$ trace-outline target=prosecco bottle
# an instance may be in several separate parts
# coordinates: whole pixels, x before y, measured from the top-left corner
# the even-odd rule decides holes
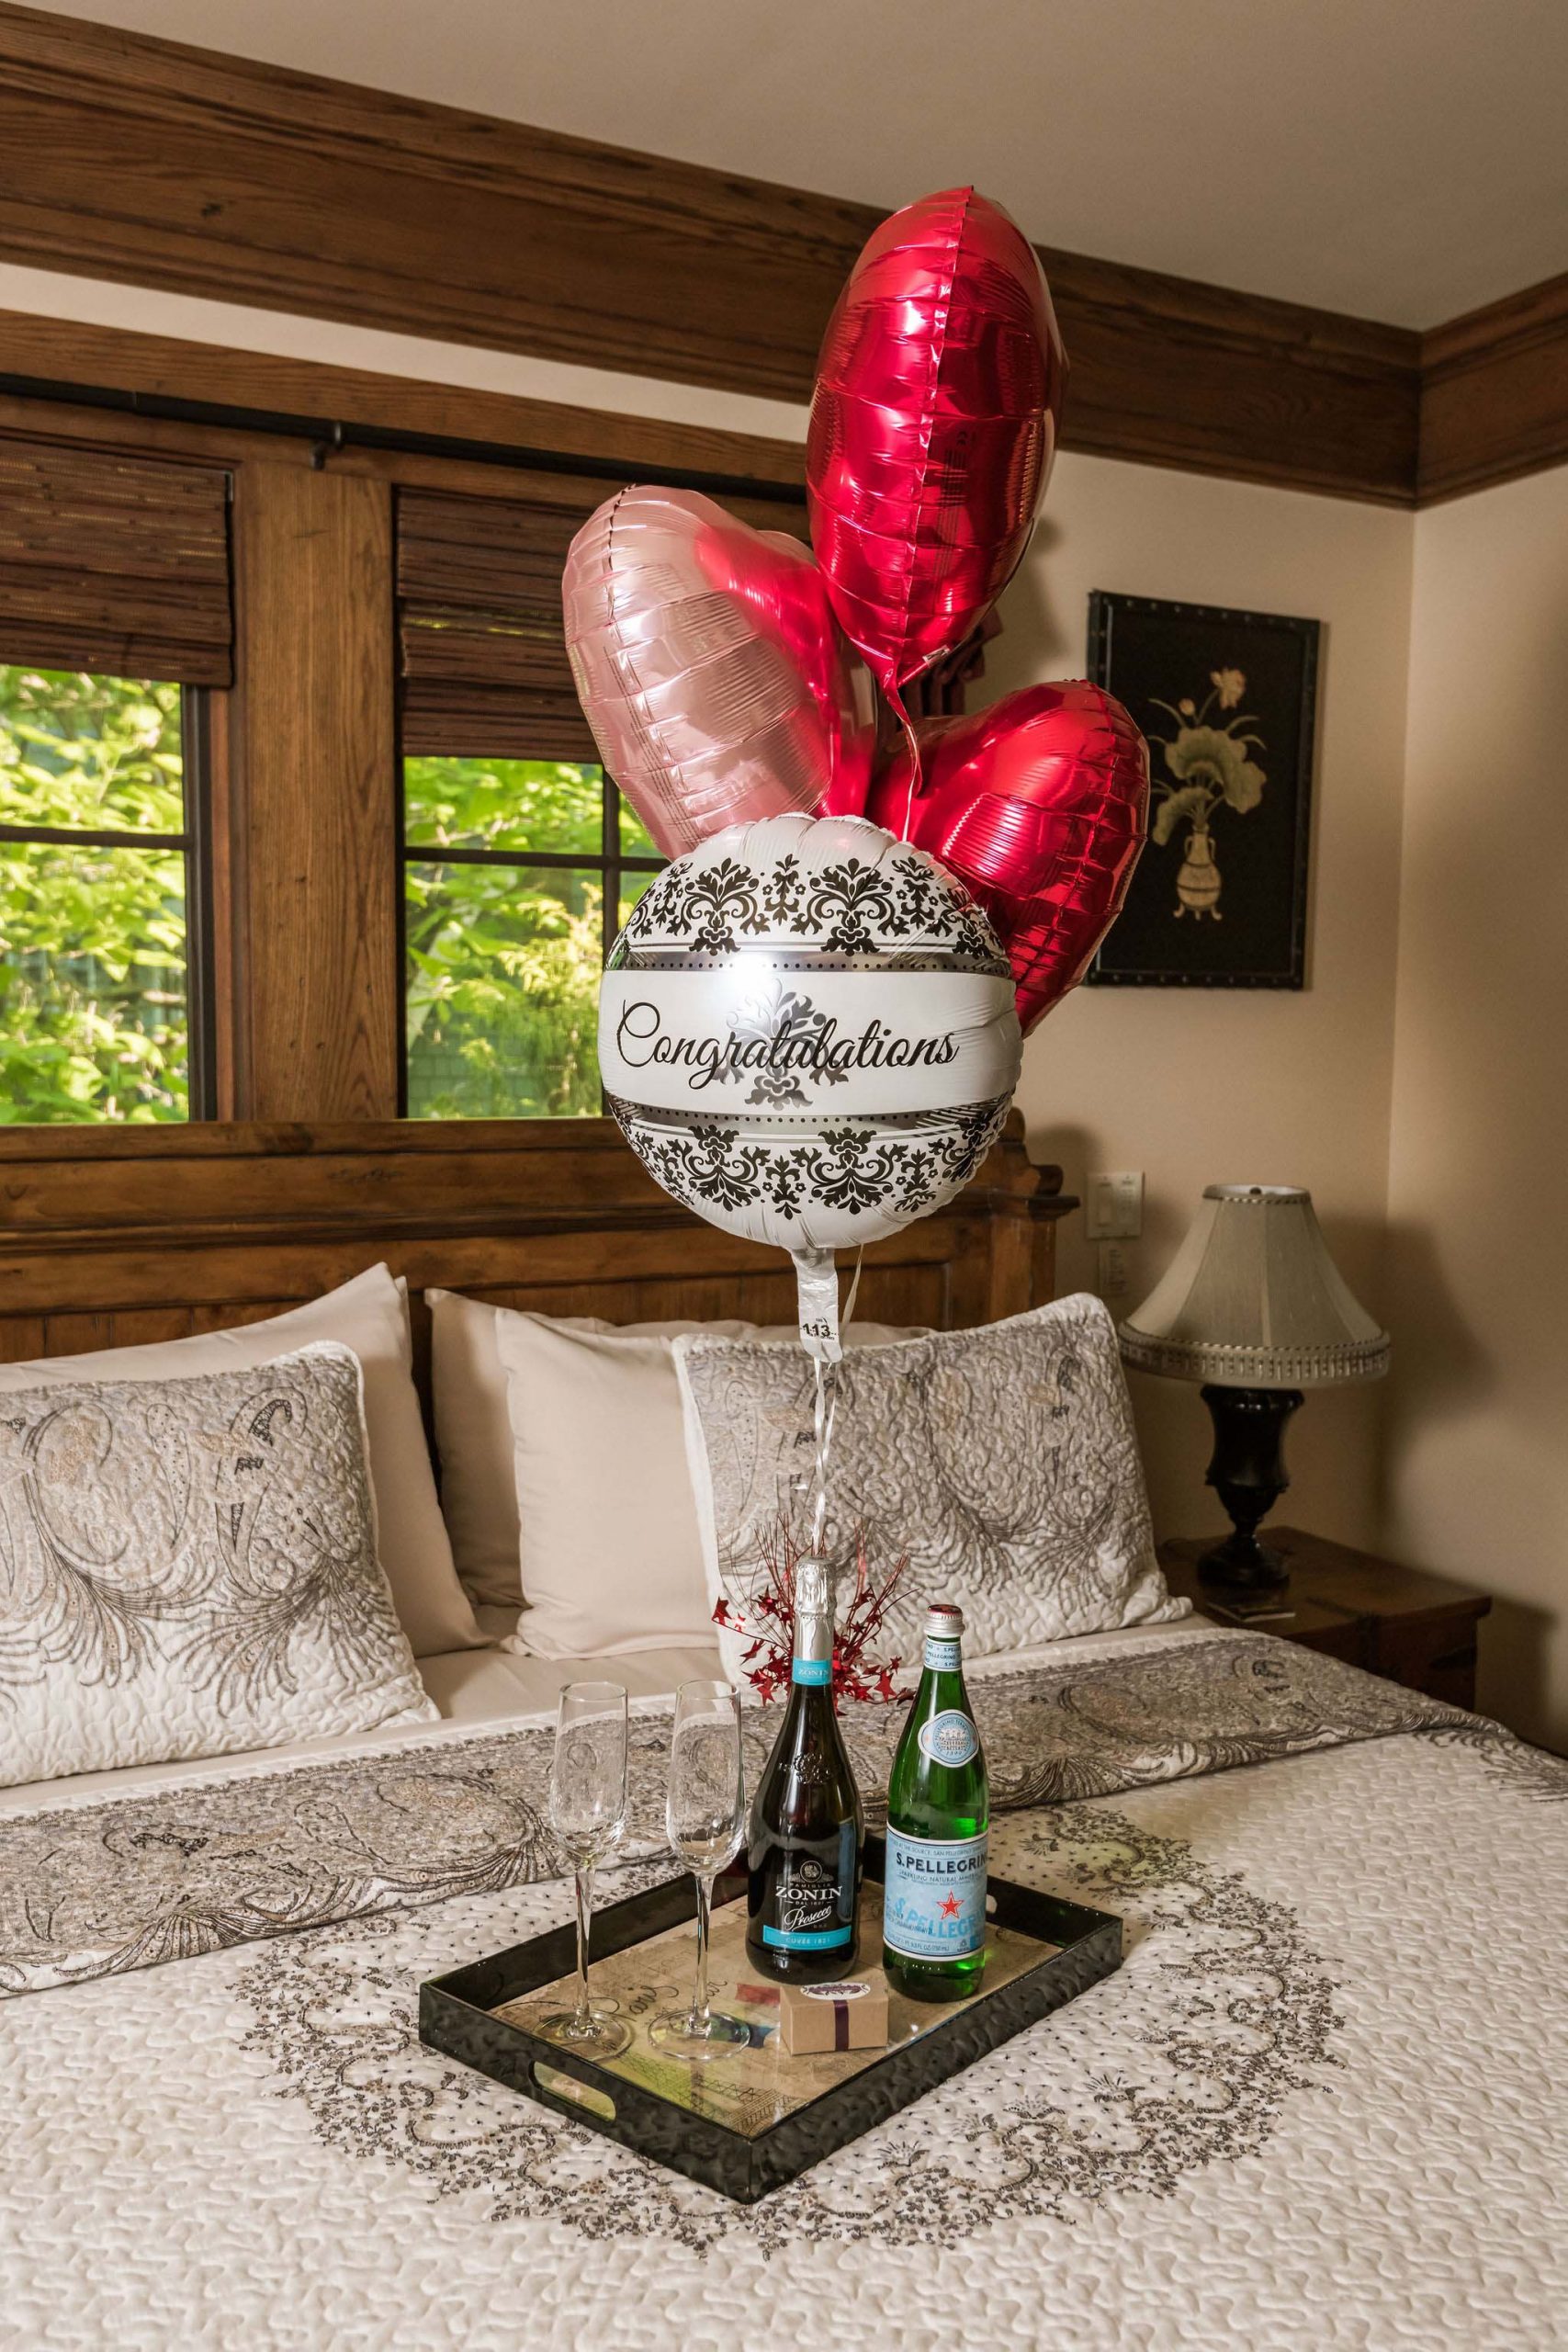
[[[976,1988],[985,1960],[988,1785],[986,1763],[965,1690],[961,1663],[962,1612],[953,1604],[940,1603],[928,1611],[922,1677],[893,1763],[889,1785],[884,1920],[884,1969],[893,1988],[914,2000],[948,2001]]]
[[[756,1792],[750,1824],[748,1953],[760,1971],[786,1982],[804,1983],[843,1976],[855,1962],[863,1821],[859,1793],[837,1720],[831,1687],[833,1629],[831,1587],[824,1562],[806,1558],[796,1565],[791,1688],[784,1718]]]

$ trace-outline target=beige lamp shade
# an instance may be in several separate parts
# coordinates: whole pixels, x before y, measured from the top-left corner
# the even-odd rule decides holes
[[[1389,1368],[1389,1338],[1354,1298],[1333,1262],[1306,1190],[1293,1187],[1216,1185],[1206,1188],[1198,1214],[1168,1272],[1145,1302],[1120,1327],[1121,1353],[1128,1363],[1151,1373],[1223,1385],[1296,1390],[1380,1377]]]

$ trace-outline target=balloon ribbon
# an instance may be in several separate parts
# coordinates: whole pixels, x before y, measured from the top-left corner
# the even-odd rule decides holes
[[[811,1354],[813,1373],[813,1428],[814,1446],[813,1497],[809,1555],[821,1558],[826,1528],[828,1473],[839,1392],[837,1368],[843,1353],[840,1338],[836,1272],[831,1253],[811,1253],[827,1257],[833,1325],[830,1356],[826,1348],[806,1341]],[[841,1315],[846,1325],[852,1317],[863,1261],[863,1248],[857,1251],[855,1267]],[[803,1313],[803,1340],[807,1275],[799,1272]],[[798,1253],[795,1261],[799,1271],[803,1253]],[[819,1269],[813,1269],[813,1279],[819,1278]]]

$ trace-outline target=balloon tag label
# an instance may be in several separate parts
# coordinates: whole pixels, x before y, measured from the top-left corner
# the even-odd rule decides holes
[[[843,1352],[840,1327],[838,1272],[832,1251],[799,1251],[793,1253],[797,1280],[798,1324],[801,1343],[808,1354],[826,1363],[840,1362]]]

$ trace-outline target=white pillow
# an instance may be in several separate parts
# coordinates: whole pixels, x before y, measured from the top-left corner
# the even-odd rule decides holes
[[[680,1396],[669,1340],[572,1330],[509,1312],[498,1318],[497,1342],[506,1376],[521,1540],[521,1576],[528,1604],[511,1641],[536,1656],[574,1657],[713,1642],[697,1524],[680,1423]]]
[[[856,1528],[863,1528],[874,1572],[884,1572],[907,1554],[908,1565],[887,1618],[882,1655],[918,1657],[920,1623],[930,1602],[950,1599],[964,1607],[966,1645],[977,1656],[1188,1613],[1188,1603],[1170,1599],[1157,1564],[1128,1397],[1112,1325],[1100,1301],[1082,1295],[990,1325],[859,1352],[842,1364],[828,1478],[828,1553],[841,1575],[850,1567]],[[808,1362],[772,1349],[691,1335],[675,1342],[709,1597],[742,1604],[789,1484],[812,1459],[812,1379]],[[746,1634],[722,1632],[720,1647],[731,1677],[739,1672]]]
[[[417,1657],[483,1645],[470,1606],[457,1580],[435,1490],[412,1372],[405,1284],[380,1263],[318,1300],[243,1327],[161,1342],[0,1366],[0,1401],[15,1391],[105,1379],[125,1382],[183,1377],[268,1363],[315,1340],[336,1341],[350,1349],[362,1365],[370,1468],[379,1526],[380,1556],[402,1627]]]
[[[434,1391],[436,1444],[441,1468],[441,1502],[457,1573],[474,1604],[517,1608],[523,1600],[518,1491],[507,1376],[497,1337],[503,1323],[521,1322],[544,1329],[670,1339],[692,1328],[709,1328],[723,1336],[749,1335],[753,1328],[736,1320],[702,1327],[684,1321],[615,1326],[595,1317],[557,1318],[525,1314],[434,1287],[423,1294],[432,1313]],[[675,1410],[681,1409],[671,1355],[667,1367]]]
[[[308,1737],[434,1719],[378,1559],[359,1363],[348,1347],[325,1342],[247,1367],[175,1378],[92,1381],[9,1389],[0,1408],[0,1784],[273,1747]]]
[[[445,1509],[458,1571],[475,1603],[527,1608],[514,1637],[517,1647],[548,1657],[577,1657],[712,1638],[672,1342],[687,1331],[795,1346],[795,1329],[679,1319],[616,1327],[595,1318],[549,1318],[432,1289],[435,1418]],[[844,1333],[849,1345],[864,1348],[901,1335],[875,1324],[852,1324]]]

